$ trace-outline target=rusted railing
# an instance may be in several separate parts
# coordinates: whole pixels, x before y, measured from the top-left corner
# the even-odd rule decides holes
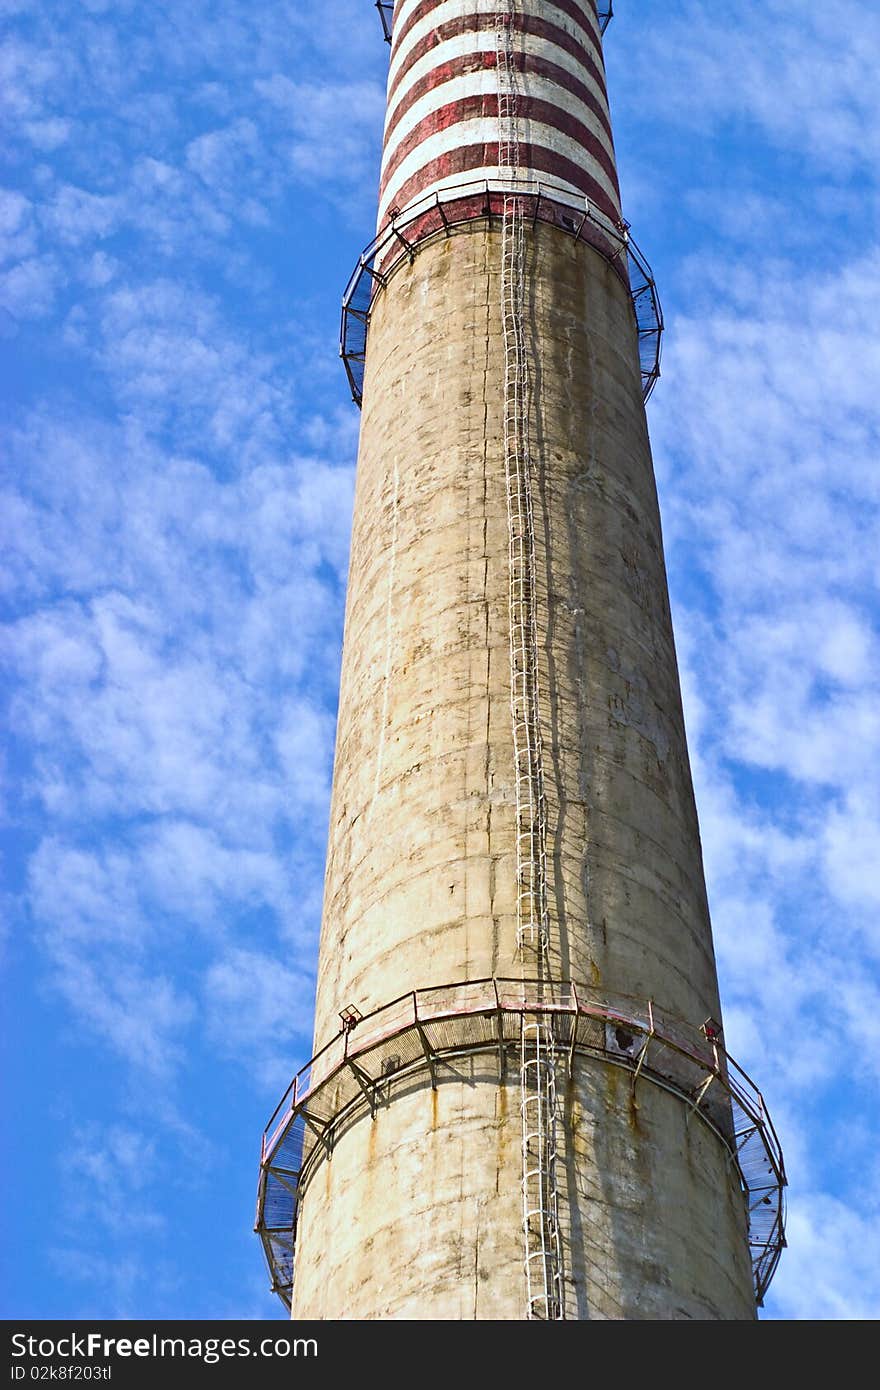
[[[759,1090],[721,1045],[720,1040],[663,1013],[651,1003],[584,990],[574,984],[492,978],[406,993],[341,1031],[296,1074],[270,1119],[263,1134],[255,1230],[261,1237],[275,1292],[290,1304],[301,1179],[312,1162],[331,1155],[337,1123],[359,1104],[374,1110],[393,1076],[425,1068],[434,1085],[445,1059],[473,1052],[498,1052],[499,1079],[504,1073],[506,1051],[519,1045],[523,1015],[548,1019],[559,1054],[590,1056],[632,1072],[633,1087],[648,1082],[669,1091],[718,1135],[740,1180],[748,1211],[750,1244],[756,1297],[761,1304],[784,1245],[784,1191],[786,1180],[781,1146]]]

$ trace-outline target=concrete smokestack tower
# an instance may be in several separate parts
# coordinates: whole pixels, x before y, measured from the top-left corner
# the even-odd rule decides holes
[[[611,6],[590,0],[399,0],[378,6],[392,44],[377,237],[364,254],[345,293],[341,349],[362,417],[312,1060],[288,1090],[264,1134],[257,1221],[275,1287],[298,1318],[539,1319],[752,1319],[783,1246],[783,1160],[760,1095],[724,1051],[715,965],[682,712],[644,400],[657,375],[661,317],[652,279],[622,222],[601,45]]]

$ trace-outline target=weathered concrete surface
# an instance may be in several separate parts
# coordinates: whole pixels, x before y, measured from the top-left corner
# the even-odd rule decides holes
[[[409,989],[523,971],[515,949],[514,785],[509,711],[507,531],[501,416],[503,373],[499,278],[500,234],[474,223],[461,233],[425,246],[378,299],[371,323],[357,485],[316,1016],[316,1048],[338,1029],[338,1010],[351,1003],[366,1013]],[[615,271],[589,248],[539,223],[530,245],[529,337],[535,363],[533,411],[545,767],[548,796],[552,956],[555,975],[645,998],[694,1024],[720,1009],[672,635],[658,513],[629,299]],[[485,1080],[432,1093],[421,1086],[341,1137],[331,1163],[318,1165],[304,1199],[294,1295],[295,1316],[522,1317],[523,1307],[519,1180],[519,1109],[488,1064]],[[585,1069],[570,1099],[564,1208],[571,1317],[754,1317],[742,1203],[718,1142],[701,1124],[686,1130],[681,1102],[640,1087],[638,1125],[628,1102],[628,1082],[600,1067]],[[474,1303],[474,1265],[487,1271]]]
[[[423,1081],[396,1084],[372,1121],[366,1108],[340,1137],[331,1162],[319,1162],[308,1185],[298,1253],[295,1316],[326,1319],[519,1319],[524,1315],[520,1185],[519,1098],[515,1064],[500,1087],[495,1059],[490,1056],[442,1067],[436,1093]],[[743,1205],[728,1182],[722,1147],[700,1120],[687,1124],[683,1104],[650,1083],[639,1087],[637,1108],[632,1105],[628,1074],[581,1060],[562,1100],[568,1153],[559,1171],[566,1317],[570,1319],[728,1319],[753,1317]],[[731,1266],[729,1251],[741,1254]]]

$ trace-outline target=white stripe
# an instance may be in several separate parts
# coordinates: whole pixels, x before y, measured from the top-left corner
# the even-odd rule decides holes
[[[396,193],[408,180],[416,175],[435,158],[445,153],[474,144],[498,142],[498,120],[493,117],[466,120],[449,129],[428,137],[401,162],[382,198],[382,208],[394,202]],[[604,170],[581,144],[553,127],[540,122],[523,119],[520,124],[522,142],[542,147],[574,162],[595,180],[607,194],[613,207],[618,208],[617,194]],[[436,185],[432,183],[420,191],[419,197]],[[500,174],[497,166],[490,176],[498,178]],[[455,178],[460,181],[469,175],[458,174]],[[523,172],[528,173],[528,168],[524,167]]]
[[[482,94],[498,94],[497,72],[490,70],[453,79],[428,92],[411,107],[395,129],[383,154],[382,165],[383,174],[401,144],[421,121],[448,104],[461,101],[466,97]],[[566,115],[579,119],[600,142],[613,161],[613,152],[607,134],[593,112],[564,88],[551,80],[534,74],[526,74],[520,92],[522,96],[548,101]],[[458,144],[454,130],[451,138]]]
[[[594,12],[594,7],[589,0],[584,0],[583,7],[586,21],[592,34],[595,43],[601,47],[602,43],[602,35],[601,30],[597,16]]]
[[[481,14],[499,14],[503,8],[501,0],[445,0],[422,18],[403,39],[399,47],[393,46],[389,72],[389,87],[408,54],[419,42],[442,25],[460,17]],[[522,11],[533,17],[552,23],[586,46],[601,51],[601,43],[592,25],[586,17],[584,26],[577,25],[568,15],[554,6],[549,9],[537,0],[522,5]],[[406,14],[409,7],[404,0],[397,0],[395,23],[402,26],[406,21]]]
[[[440,66],[468,54],[495,51],[496,43],[494,33],[488,32],[464,34],[444,41],[418,60],[407,74],[400,88],[394,95],[394,104],[386,113],[386,125],[411,88]],[[553,63],[580,81],[593,93],[610,123],[610,116],[606,96],[584,66],[578,60],[551,41],[531,35],[518,37],[518,45],[525,54]]]

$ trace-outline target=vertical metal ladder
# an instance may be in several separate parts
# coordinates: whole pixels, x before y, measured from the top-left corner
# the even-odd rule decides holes
[[[523,1172],[522,1183],[524,1250],[527,1298],[527,1319],[556,1320],[564,1318],[561,1251],[556,1180],[557,1132],[556,1058],[552,1026],[540,1019],[529,1021],[524,1014],[521,1029],[521,1092]]]
[[[517,944],[521,961],[534,967],[526,973],[546,978],[550,942],[547,882],[547,821],[541,733],[537,614],[537,570],[529,419],[530,401],[529,358],[525,335],[525,236],[515,50],[516,0],[506,0],[495,31],[499,118],[498,165],[503,182],[501,301],[504,351],[504,447],[509,556],[510,703],[515,767],[517,900]],[[550,1320],[564,1318],[556,1165],[556,1060],[552,1024],[522,1014],[520,1072],[522,1139],[522,1211],[527,1319]]]

